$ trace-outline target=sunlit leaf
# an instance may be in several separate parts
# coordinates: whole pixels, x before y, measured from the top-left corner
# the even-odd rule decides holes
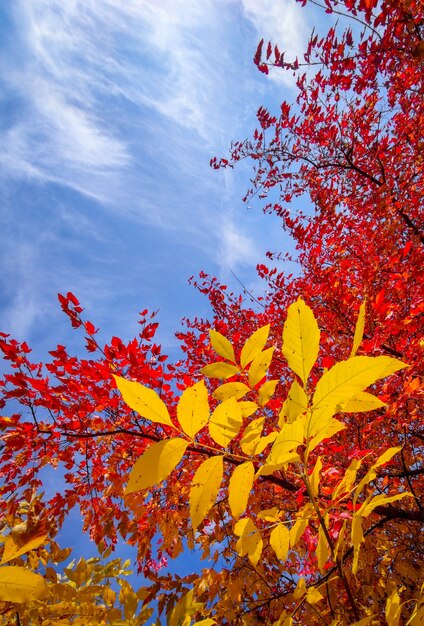
[[[214,441],[223,447],[227,447],[233,438],[239,433],[242,423],[242,417],[241,408],[233,396],[231,399],[226,400],[216,407],[209,421],[209,432]]]
[[[394,589],[391,594],[386,601],[385,614],[386,619],[388,626],[398,626],[401,616],[401,601],[397,589]]]
[[[172,439],[166,439],[152,444],[135,463],[131,471],[125,493],[127,494],[146,489],[159,483],[165,479],[175,468],[181,460],[189,444],[189,442],[181,438],[174,438]]]
[[[366,304],[366,299],[361,303],[357,320],[355,328],[354,336],[352,348],[350,355],[350,357],[354,357],[362,341],[364,329],[365,322]]]
[[[45,598],[48,596],[48,587],[44,577],[23,567],[15,566],[2,566],[0,569],[0,601],[20,603],[26,603]]]
[[[372,357],[364,356],[355,356],[348,360],[337,363],[321,377],[317,384],[313,398],[313,408],[318,409],[324,406],[333,408],[346,402],[358,393],[377,381],[408,366],[397,359],[385,356]]]
[[[250,388],[245,384],[241,382],[232,382],[230,383],[225,383],[221,385],[213,392],[212,396],[216,399],[220,401],[226,400],[234,396],[237,400],[241,398],[250,392]]]
[[[233,363],[236,363],[235,358],[234,349],[231,343],[227,338],[217,331],[210,329],[209,332],[211,344],[217,354],[227,359]]]
[[[289,548],[290,538],[290,534],[285,524],[280,523],[271,531],[270,538],[270,543],[275,552],[277,556],[281,561],[285,561],[287,558]]]
[[[203,380],[184,390],[177,405],[177,417],[182,429],[190,438],[194,438],[197,433],[205,426],[209,418],[209,413],[208,392]]]
[[[309,478],[309,482],[311,489],[312,494],[315,498],[318,494],[319,490],[320,477],[320,473],[322,468],[322,461],[321,457],[318,457],[312,473]]]
[[[313,313],[309,306],[300,298],[288,308],[287,317],[283,331],[283,341],[282,352],[287,361],[289,366],[300,378],[305,386],[307,381],[309,374],[318,356],[320,337],[320,331]]]
[[[259,402],[261,406],[265,406],[269,401],[273,395],[276,387],[279,381],[278,379],[276,380],[269,380],[264,383],[260,388],[258,392],[258,396]]]
[[[238,402],[239,407],[240,407],[242,418],[244,419],[251,416],[252,415],[257,411],[259,407],[258,406],[255,402],[249,401],[245,401],[241,400],[243,401]]]
[[[229,496],[229,503],[232,514],[234,518],[238,518],[244,513],[252,487],[255,470],[252,462],[248,461],[243,463],[235,468],[229,482],[228,492]]]
[[[269,324],[260,328],[253,333],[245,343],[241,352],[240,359],[240,363],[243,369],[259,355],[263,349],[267,341],[270,328]]]
[[[138,413],[143,417],[153,422],[173,426],[171,419],[166,406],[155,391],[144,386],[139,383],[127,380],[119,376],[113,375],[119,390],[125,402],[130,408]]]
[[[241,450],[247,455],[255,455],[255,448],[261,436],[262,431],[265,420],[264,416],[253,420],[248,424],[244,431],[243,436],[240,442]]]
[[[340,407],[340,411],[348,413],[363,412],[374,410],[380,408],[387,406],[386,403],[382,402],[379,398],[367,392],[360,392],[355,394],[351,399],[344,403]]]
[[[306,393],[296,380],[291,385],[287,398],[283,404],[280,414],[279,426],[282,426],[285,421],[291,422],[296,420],[298,416],[306,412],[308,405],[308,399]]]
[[[376,478],[378,468],[388,462],[401,450],[402,446],[396,446],[388,449],[383,453],[371,467],[362,479],[358,485],[355,490],[355,501],[362,490],[364,486]]]
[[[324,597],[316,587],[309,587],[307,591],[306,600],[309,604],[315,604],[317,603],[324,598]]]
[[[26,532],[20,537],[14,537],[12,533],[7,536],[4,541],[4,549],[1,564],[4,564],[26,553],[39,547],[45,543],[49,533],[45,531],[45,527],[40,528],[35,528],[33,533]]]
[[[258,354],[252,362],[249,368],[248,375],[249,385],[253,388],[259,383],[266,374],[270,365],[275,347],[271,347]]]
[[[315,425],[314,431],[318,431],[316,433],[308,443],[307,448],[308,454],[312,452],[320,443],[326,439],[331,438],[335,434],[346,428],[346,425],[334,418],[330,418],[328,421],[324,422],[321,428],[318,422]]]
[[[252,520],[249,518],[242,518],[235,525],[234,532],[239,538],[236,544],[236,549],[239,555],[243,556],[247,555],[252,565],[256,566],[261,556],[263,547],[263,542],[259,532]]]
[[[372,498],[368,503],[364,503],[361,507],[357,513],[363,517],[368,517],[374,510],[377,506],[381,506],[385,504],[388,504],[401,499],[405,497],[413,497],[411,493],[407,492],[403,492],[391,496],[387,496],[384,494],[380,494]]]
[[[342,479],[334,491],[332,495],[332,499],[336,500],[339,496],[349,492],[352,488],[355,482],[356,478],[357,472],[363,460],[362,458],[358,459],[354,459],[346,470],[344,475]]]
[[[323,571],[325,563],[327,562],[330,552],[328,542],[323,529],[321,525],[320,525],[318,533],[318,542],[316,550],[318,567],[321,572]]]
[[[303,416],[299,416],[295,422],[284,424],[273,445],[270,454],[267,459],[267,463],[274,464],[282,463],[282,458],[288,453],[294,451],[299,445],[303,444],[304,438],[304,420]]]
[[[205,366],[200,370],[203,375],[212,378],[222,379],[224,380],[229,378],[240,372],[237,366],[224,362],[217,362]]]
[[[223,456],[213,456],[202,463],[198,468],[193,478],[189,497],[190,515],[192,522],[193,529],[195,532],[215,502],[221,485],[223,474]]]

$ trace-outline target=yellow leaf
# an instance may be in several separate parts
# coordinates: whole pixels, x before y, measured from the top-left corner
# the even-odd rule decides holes
[[[413,497],[411,493],[407,492],[403,492],[390,496],[385,496],[385,494],[380,494],[376,496],[369,502],[362,505],[358,512],[362,517],[368,517],[377,506],[381,506],[385,504],[388,504],[401,499],[405,497]]]
[[[240,359],[240,363],[243,369],[259,355],[264,347],[267,341],[270,328],[269,324],[260,328],[252,334],[250,338],[245,343],[241,352]]]
[[[259,383],[266,374],[270,365],[275,347],[271,347],[265,350],[255,357],[251,364],[248,372],[248,376],[249,384],[252,389]]]
[[[247,455],[254,455],[255,448],[261,436],[262,431],[265,420],[264,416],[254,420],[245,428],[243,436],[240,442],[241,450]]]
[[[198,432],[205,426],[209,418],[209,413],[208,392],[203,380],[185,390],[181,396],[177,408],[177,417],[182,429],[192,440]]]
[[[262,553],[263,546],[263,542],[257,528],[250,518],[244,518],[235,523],[234,533],[240,537],[236,543],[236,549],[239,555],[243,556],[247,555],[251,563],[256,566]]]
[[[205,366],[200,370],[203,375],[212,378],[222,379],[224,380],[229,378],[233,376],[239,372],[238,367],[224,362],[217,362]]]
[[[364,329],[365,320],[366,304],[366,299],[361,303],[357,320],[355,328],[353,343],[351,352],[350,357],[355,356],[358,348],[362,341]]]
[[[273,508],[260,511],[257,515],[257,518],[267,520],[265,521],[275,522],[279,520],[280,509],[277,508],[279,507],[273,507]]]
[[[207,619],[203,619],[194,623],[193,626],[212,626],[217,623],[216,621],[210,618],[205,618]]]
[[[309,587],[307,591],[306,600],[309,604],[315,604],[321,600],[322,600],[324,596],[323,596],[317,588],[313,587]]]
[[[385,356],[372,357],[364,356],[356,356],[344,361],[340,362],[335,365],[321,377],[317,384],[313,398],[313,408],[318,409],[325,406],[335,409],[337,405],[341,405],[349,400],[359,392],[364,390],[369,386],[378,380],[408,366],[397,359]]]
[[[240,517],[244,512],[246,508],[249,495],[252,487],[255,470],[252,462],[248,461],[243,463],[235,468],[231,477],[228,490],[229,496],[229,503],[232,514],[234,518]]]
[[[332,495],[332,499],[335,500],[341,495],[350,492],[355,482],[356,478],[357,472],[361,464],[363,459],[354,459],[346,470],[344,475],[342,479],[336,488]]]
[[[278,435],[277,431],[274,431],[259,439],[255,447],[254,452],[255,455],[261,454],[269,444],[274,442]]]
[[[21,536],[25,543],[22,544],[18,537],[14,538],[13,534],[9,534],[5,539],[4,544],[4,549],[1,564],[3,564],[43,545],[48,537],[48,532],[41,532],[35,528],[33,537],[30,533],[25,533]]]
[[[209,332],[211,344],[215,351],[218,355],[223,357],[234,363],[236,362],[235,358],[234,349],[231,343],[227,338],[217,331],[210,329]]]
[[[352,521],[351,537],[354,550],[354,557],[352,567],[352,572],[355,576],[358,568],[359,558],[359,554],[361,545],[364,540],[363,530],[362,529],[361,516],[356,513],[354,513]]]
[[[413,612],[406,625],[407,626],[423,626],[424,622],[424,605],[419,606],[418,603],[415,607]]]
[[[309,481],[311,489],[312,494],[315,498],[318,494],[319,490],[320,474],[322,467],[322,462],[321,457],[318,457],[312,473],[309,478]]]
[[[274,550],[277,556],[281,561],[285,561],[287,558],[289,547],[290,534],[285,524],[278,524],[272,531],[270,535],[270,544]]]
[[[104,587],[106,588],[103,591],[103,597],[105,601],[108,606],[113,606],[115,602],[116,598],[116,592],[112,589],[108,587]]]
[[[312,503],[309,502],[301,509],[297,515],[296,521],[290,530],[290,545],[292,548],[295,547],[301,538],[308,525],[310,520],[314,513],[313,507]]]
[[[240,408],[242,416],[243,419],[248,417],[252,415],[256,412],[259,407],[258,406],[255,402],[249,401],[240,401],[238,404]]]
[[[267,476],[272,474],[286,467],[289,463],[293,463],[297,462],[301,459],[298,454],[294,452],[287,452],[279,458],[279,463],[271,463],[267,461],[264,465],[262,465],[256,473],[255,479],[261,476]]]
[[[279,381],[278,379],[274,380],[269,380],[264,383],[260,388],[258,392],[258,396],[259,402],[261,406],[265,406],[269,401],[273,395],[276,387]]]
[[[198,527],[205,517],[215,502],[221,485],[223,474],[223,456],[215,456],[208,459],[201,464],[194,475],[189,498],[190,514],[194,532]]]
[[[242,417],[241,408],[233,396],[231,399],[226,400],[216,407],[209,421],[209,432],[214,441],[223,447],[227,447],[231,440],[239,433],[242,423]]]
[[[323,529],[321,525],[320,525],[318,533],[318,542],[316,550],[318,568],[322,573],[324,566],[328,559],[330,552],[327,540]]]
[[[288,422],[292,422],[296,420],[298,416],[306,412],[308,407],[308,399],[306,393],[296,380],[292,384],[287,397],[282,407],[280,414],[279,426],[282,427],[286,417]]]
[[[376,478],[377,474],[377,469],[382,465],[386,463],[391,460],[394,455],[401,450],[402,446],[395,446],[397,447],[392,447],[385,451],[371,467],[355,489],[355,494],[354,503],[356,503],[357,498],[362,490],[364,486]]]
[[[37,574],[23,567],[15,566],[4,566],[0,568],[0,601],[19,603],[27,603],[36,600],[46,598],[48,594],[48,587],[44,578],[39,574]]]
[[[360,392],[355,394],[351,399],[341,405],[340,410],[347,413],[364,412],[373,410],[387,406],[386,403],[382,402],[379,398],[367,392]]]
[[[138,413],[143,417],[153,422],[173,426],[166,406],[155,391],[144,386],[139,383],[127,380],[119,376],[113,375],[119,390],[125,402],[130,408]]]
[[[194,614],[202,609],[204,605],[201,603],[194,600],[193,595],[193,588],[182,597],[173,609],[169,617],[168,626],[182,626],[187,623],[189,625],[191,621],[189,618]],[[189,619],[186,623],[185,618]]]
[[[401,607],[400,598],[398,593],[395,588],[388,598],[386,604],[385,615],[388,626],[398,626],[401,615]]]
[[[181,438],[173,438],[154,443],[149,447],[135,463],[130,473],[129,480],[125,492],[127,494],[146,489],[159,483],[165,479],[175,468],[183,457],[189,442]]]
[[[216,399],[220,401],[226,400],[234,396],[237,400],[241,398],[250,392],[250,388],[246,384],[239,382],[233,382],[231,383],[225,383],[221,385],[213,392],[212,396]]]
[[[273,445],[270,454],[267,459],[267,463],[272,464],[277,464],[282,462],[282,458],[288,453],[296,449],[299,445],[303,444],[304,438],[304,419],[302,415],[293,422],[284,424]]]
[[[289,366],[300,378],[305,386],[307,381],[309,374],[318,356],[320,336],[320,331],[312,311],[300,297],[296,302],[290,305],[283,331],[283,341],[282,352],[287,361]]]
[[[298,581],[296,588],[294,592],[294,599],[299,599],[301,598],[307,593],[306,582],[304,578],[300,578]]]
[[[320,428],[313,438],[309,442],[307,446],[307,451],[309,455],[323,440],[331,437],[338,432],[346,428],[345,424],[332,417],[328,422],[323,424],[322,428]]]

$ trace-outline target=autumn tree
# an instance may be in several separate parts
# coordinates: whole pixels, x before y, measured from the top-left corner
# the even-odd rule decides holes
[[[100,590],[84,591],[90,605],[84,623],[145,623],[152,599],[170,626],[197,622],[231,624],[420,624],[424,618],[422,528],[424,523],[422,386],[423,240],[423,108],[424,12],[420,0],[325,0],[325,11],[337,13],[338,21],[323,38],[313,33],[303,59],[287,59],[274,43],[259,43],[254,61],[262,73],[291,71],[297,79],[297,100],[283,103],[278,113],[260,107],[253,137],[233,143],[229,158],[211,160],[214,167],[234,167],[240,159],[253,159],[254,175],[246,199],[278,214],[297,245],[298,274],[288,274],[281,254],[269,253],[270,264],[257,267],[266,285],[265,295],[231,293],[214,278],[202,273],[194,285],[210,299],[214,319],[188,321],[186,331],[179,335],[186,358],[171,364],[154,339],[157,323],[143,310],[140,336],[126,344],[115,336],[105,347],[98,346],[95,326],[86,319],[75,295],[60,296],[61,305],[74,327],[85,332],[88,357],[72,357],[62,344],[52,351],[49,363],[32,363],[28,346],[2,334],[1,348],[11,367],[1,384],[4,400],[13,412],[2,418],[1,503],[5,542],[2,567],[23,567],[42,576],[39,595],[23,608],[18,596],[0,595],[5,622],[49,624],[58,601],[52,589],[58,547],[53,541],[69,510],[79,505],[86,530],[105,556],[120,540],[136,547],[138,568],[150,584],[138,589],[113,597],[102,564],[96,564]],[[160,567],[187,547],[202,551],[206,569],[183,578],[166,575]],[[64,488],[41,501],[41,469],[63,468]],[[311,210],[293,212],[291,200],[302,197]],[[57,608],[56,619],[71,619],[68,613]],[[111,577],[123,577],[116,562]],[[75,576],[69,568],[65,585]],[[83,586],[95,576],[93,567]]]

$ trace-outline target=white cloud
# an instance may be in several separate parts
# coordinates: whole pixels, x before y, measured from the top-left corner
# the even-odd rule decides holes
[[[298,57],[302,61],[306,43],[311,31],[306,18],[306,11],[292,0],[240,0],[246,16],[253,24],[258,34],[258,42],[263,37],[266,44],[269,40],[278,45],[281,53],[286,51],[285,60],[289,62]],[[282,82],[287,86],[294,86],[294,80],[291,73],[280,71],[271,71],[269,75],[271,79]]]
[[[221,232],[221,244],[218,253],[217,261],[221,268],[222,273],[227,274],[229,270],[235,271],[241,266],[249,265],[252,266],[259,260],[259,254],[256,243],[250,236],[243,232],[240,226],[230,219],[228,217],[222,225]]]

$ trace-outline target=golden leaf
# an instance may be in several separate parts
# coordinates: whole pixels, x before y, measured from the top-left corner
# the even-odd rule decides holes
[[[266,374],[270,365],[274,351],[274,347],[270,347],[259,354],[255,357],[251,364],[248,372],[248,376],[249,384],[252,389],[259,383]]]
[[[243,518],[235,524],[234,532],[239,538],[236,544],[236,549],[239,555],[243,556],[247,555],[252,565],[256,566],[262,553],[263,546],[263,542],[259,532],[252,520],[249,518]]]
[[[233,382],[231,383],[225,383],[219,386],[212,394],[213,397],[218,400],[221,401],[229,399],[230,397],[234,397],[238,400],[250,392],[250,388],[244,383],[240,382]]]
[[[272,531],[270,535],[270,544],[274,550],[278,558],[284,562],[287,558],[290,541],[290,533],[285,524],[280,523]]]
[[[209,423],[209,432],[214,441],[223,447],[227,447],[231,440],[239,433],[242,423],[242,416],[241,409],[234,397],[232,397],[218,405],[211,416]]]
[[[319,349],[320,333],[316,320],[312,311],[300,297],[299,299],[288,308],[287,317],[283,331],[283,341],[282,352],[287,361],[289,366],[300,378],[305,386],[307,381],[309,374],[317,358]]]
[[[217,331],[210,329],[209,332],[211,344],[217,354],[227,359],[233,363],[236,363],[235,358],[234,349],[231,343],[227,338]]]
[[[15,566],[4,566],[0,568],[0,601],[20,603],[26,603],[45,598],[48,596],[48,587],[44,578],[39,574],[37,574],[23,567]]]
[[[356,356],[347,360],[337,363],[321,377],[317,384],[313,398],[313,408],[318,409],[325,406],[335,410],[336,407],[348,401],[359,392],[364,390],[369,386],[378,380],[408,366],[397,359],[385,356],[372,357],[364,356]]]
[[[205,366],[200,370],[203,375],[212,378],[222,379],[224,380],[229,378],[240,372],[237,366],[223,362],[217,362]]]
[[[287,418],[288,423],[296,420],[298,416],[306,412],[308,407],[308,399],[306,393],[296,380],[292,384],[287,397],[282,407],[279,417],[279,425],[281,428],[286,420],[283,418]]]
[[[167,477],[175,468],[181,460],[189,444],[189,442],[181,438],[174,438],[160,441],[152,444],[135,463],[130,473],[129,480],[125,492],[127,494],[146,489],[159,483]]]
[[[240,357],[240,363],[243,369],[259,355],[263,349],[267,341],[270,328],[269,324],[260,328],[251,335],[244,345]]]
[[[353,343],[351,352],[350,357],[355,356],[358,348],[362,341],[364,329],[365,321],[366,303],[366,299],[361,303],[357,320],[355,328]]]
[[[203,380],[185,390],[181,396],[177,408],[177,417],[182,429],[192,440],[198,432],[204,427],[208,420],[210,411],[208,400],[208,392]]]
[[[234,518],[240,517],[246,509],[248,498],[252,488],[255,470],[252,462],[248,461],[243,463],[235,468],[231,477],[228,490],[229,496],[229,503],[232,514]]]
[[[222,480],[223,474],[223,456],[215,456],[208,459],[201,464],[197,470],[193,478],[189,499],[190,509],[190,514],[194,532],[198,527],[205,517],[215,502],[217,497]]]
[[[138,413],[143,417],[153,422],[173,426],[166,406],[155,391],[144,386],[139,383],[127,380],[121,377],[113,375],[118,388],[122,395],[124,401],[130,408]]]

